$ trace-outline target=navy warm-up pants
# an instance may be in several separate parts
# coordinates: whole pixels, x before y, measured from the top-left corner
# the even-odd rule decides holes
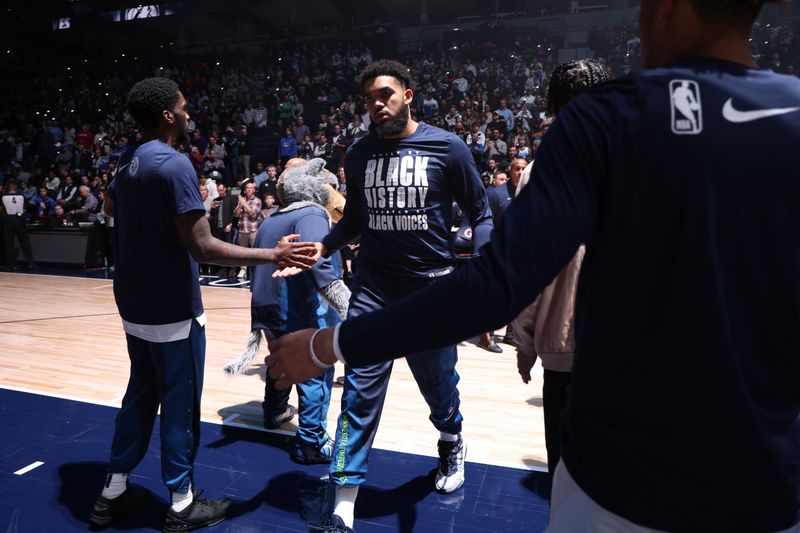
[[[341,412],[338,423],[333,458],[330,469],[330,478],[335,485],[359,485],[365,481],[369,454],[379,423],[393,363],[389,362],[357,368],[346,367],[346,375]],[[460,401],[457,387],[459,376],[455,369],[458,354],[454,345],[442,349],[410,355],[405,357],[421,392],[430,409],[430,420],[439,431],[454,434],[461,433],[462,416],[459,409]],[[372,275],[363,266],[358,270],[351,286],[352,293],[347,317],[353,317],[382,308],[430,284],[433,280],[427,279],[392,277]]]
[[[131,366],[129,383],[117,417],[109,467],[110,472],[129,473],[139,464],[147,450],[159,406],[161,406],[161,420],[160,431],[162,474],[163,481],[171,492],[187,492],[192,478],[193,464],[199,443],[200,429],[200,409],[206,341],[204,327],[193,319],[188,339],[162,343],[150,342],[131,335],[126,335]]]

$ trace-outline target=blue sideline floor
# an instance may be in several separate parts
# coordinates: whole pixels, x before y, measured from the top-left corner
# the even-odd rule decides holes
[[[91,504],[103,481],[116,408],[0,389],[0,532],[13,533],[87,531]],[[548,502],[538,494],[547,485],[542,473],[467,462],[465,487],[455,494],[443,496],[432,491],[436,459],[375,449],[371,455],[369,481],[360,491],[356,511],[356,531],[360,533],[400,531],[405,532],[540,532],[546,523]],[[319,520],[328,509],[326,471],[324,466],[304,467],[291,463],[286,452],[290,437],[258,431],[204,423],[194,482],[212,498],[226,495],[235,500],[231,519],[209,530],[215,533],[307,532],[307,522]],[[149,488],[155,496],[149,508],[139,516],[128,517],[114,524],[108,531],[160,531],[167,505],[167,492],[161,483],[157,427],[148,454],[131,477],[132,482]],[[45,463],[19,476],[14,473],[38,461]]]

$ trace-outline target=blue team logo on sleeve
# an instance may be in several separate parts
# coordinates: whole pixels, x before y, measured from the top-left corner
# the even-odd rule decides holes
[[[139,167],[139,161],[138,157],[133,157],[130,162],[128,172],[131,177],[135,176],[138,171]]]
[[[671,111],[671,129],[674,134],[698,134],[702,132],[702,111],[699,86],[696,81],[690,80],[672,80],[669,85],[670,89]]]

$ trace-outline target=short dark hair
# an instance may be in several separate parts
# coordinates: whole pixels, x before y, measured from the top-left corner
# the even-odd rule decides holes
[[[178,100],[178,85],[172,80],[161,77],[145,78],[136,83],[131,89],[128,95],[127,102],[129,112],[136,122],[144,128],[153,129],[159,126],[161,116],[164,110],[173,110]]]
[[[704,22],[710,24],[716,24],[720,23],[741,26],[749,26],[753,24],[766,0],[691,0],[690,1],[699,18]],[[768,1],[776,1],[779,3],[786,3],[781,0],[767,0]]]
[[[603,65],[593,59],[583,59],[561,63],[553,71],[548,89],[547,100],[548,111],[554,115],[581,92],[590,87],[609,80],[608,72]]]
[[[380,76],[389,76],[393,77],[399,82],[403,89],[413,88],[411,78],[408,67],[398,61],[386,59],[380,59],[370,64],[362,70],[359,76],[359,84],[363,87],[365,83]]]

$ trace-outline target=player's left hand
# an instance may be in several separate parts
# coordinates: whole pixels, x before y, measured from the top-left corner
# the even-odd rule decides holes
[[[524,354],[518,351],[517,352],[517,365],[518,371],[525,385],[531,381],[531,371],[537,358],[535,354],[533,355]]]
[[[292,234],[281,238],[274,249],[275,261],[279,268],[296,268],[300,271],[308,269],[316,263],[317,259],[317,249],[314,243],[296,241],[300,236],[296,234]]]
[[[287,278],[304,272],[303,268],[295,267],[286,267],[284,268],[278,269],[273,272],[272,275],[273,278]]]
[[[301,383],[324,372],[310,358],[308,348],[310,339],[315,329],[304,329],[292,333],[286,334],[275,340],[270,342],[268,346],[270,353],[265,359],[271,377],[277,380],[276,385],[277,389],[285,389],[292,385]],[[315,340],[315,353],[320,360],[327,363],[333,363],[336,359],[333,353],[333,331],[330,327],[320,331]]]

